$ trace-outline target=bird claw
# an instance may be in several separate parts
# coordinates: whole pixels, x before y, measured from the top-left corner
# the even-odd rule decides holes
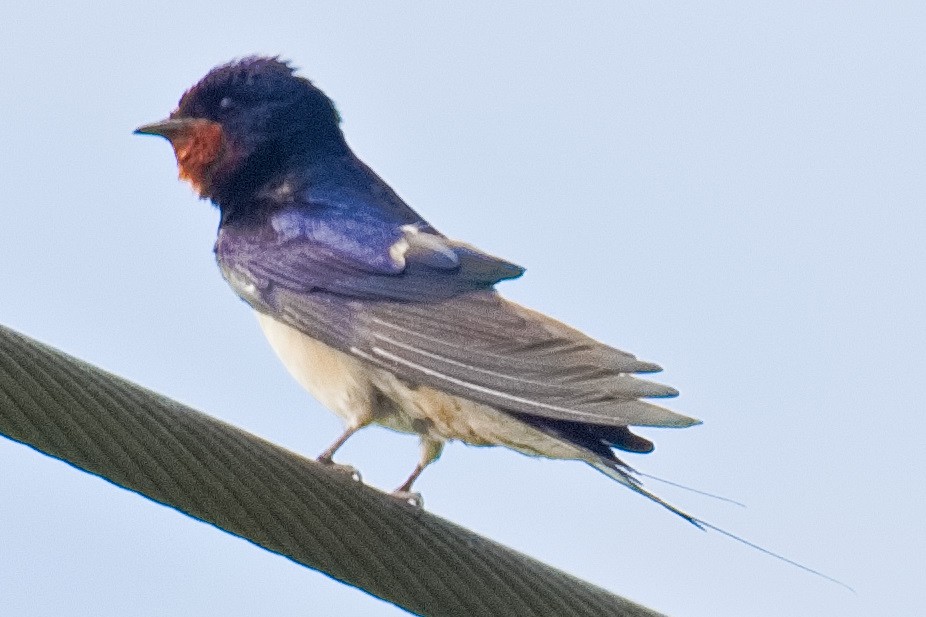
[[[389,494],[392,497],[418,510],[424,509],[424,501],[422,496],[420,493],[401,490],[396,490]]]
[[[362,477],[359,471],[354,467],[350,465],[335,463],[333,460],[320,457],[316,460],[319,463],[334,471],[348,475],[355,481],[362,483]]]

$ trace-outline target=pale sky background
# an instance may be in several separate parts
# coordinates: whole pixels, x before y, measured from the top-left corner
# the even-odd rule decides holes
[[[500,286],[505,294],[667,368],[660,377],[683,392],[672,406],[705,422],[688,430],[644,430],[658,445],[653,455],[626,457],[638,469],[746,502],[745,510],[654,483],[654,490],[698,516],[844,581],[857,595],[712,533],[702,533],[580,463],[537,460],[501,450],[452,445],[418,483],[429,510],[620,594],[672,615],[914,615],[926,611],[924,492],[924,260],[926,11],[922,2],[628,3],[460,3],[316,3],[68,2],[53,9],[14,0],[0,6],[0,190],[2,209],[0,322],[304,454],[314,456],[340,432],[339,421],[302,392],[275,360],[248,308],[221,281],[211,251],[218,213],[178,182],[168,143],[131,135],[136,125],[166,116],[183,91],[214,65],[253,52],[283,54],[337,101],[349,143],[411,204],[443,231],[528,267],[524,278]],[[401,610],[8,440],[0,440],[0,614],[26,617],[73,615],[398,615]],[[348,443],[339,459],[358,466],[369,483],[391,489],[403,479],[417,458],[416,439],[372,428]]]

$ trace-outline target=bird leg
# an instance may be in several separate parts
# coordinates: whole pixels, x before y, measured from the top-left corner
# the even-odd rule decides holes
[[[350,465],[338,464],[333,461],[333,456],[338,449],[355,433],[364,425],[358,425],[356,426],[348,426],[342,435],[337,438],[329,447],[318,456],[316,460],[320,463],[338,471],[348,474],[355,480],[359,482],[362,481],[361,475],[357,469]]]
[[[419,461],[413,471],[403,484],[391,493],[392,496],[405,502],[417,508],[423,508],[423,499],[420,493],[412,492],[411,489],[413,484],[429,464],[440,457],[444,445],[444,441],[439,441],[422,436],[421,439],[421,456]]]

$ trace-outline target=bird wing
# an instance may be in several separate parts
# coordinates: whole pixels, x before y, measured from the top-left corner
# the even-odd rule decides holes
[[[355,299],[427,302],[448,298],[466,291],[489,288],[499,281],[520,276],[525,271],[521,267],[440,235],[424,223],[399,225],[357,214],[348,216],[338,209],[327,210],[315,203],[310,213],[300,209],[279,212],[260,224],[221,227],[215,250],[225,278],[241,293],[234,280],[241,278],[244,285],[251,284],[258,287],[277,286],[299,292],[325,291]]]
[[[498,281],[522,274],[522,268],[430,231],[405,227],[386,233],[367,229],[365,237],[342,227],[309,225],[300,219],[301,228],[280,232],[280,225],[221,230],[216,250],[224,276],[240,296],[256,309],[338,349],[386,369],[413,384],[427,386],[514,413],[550,419],[610,426],[689,426],[699,422],[641,399],[676,396],[673,388],[634,377],[631,373],[658,371],[659,367],[599,342],[562,323],[501,298],[491,287]]]

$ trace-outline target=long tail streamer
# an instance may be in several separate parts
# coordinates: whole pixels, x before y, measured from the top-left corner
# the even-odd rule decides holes
[[[642,487],[639,481],[629,474],[638,472],[619,467],[616,463],[605,459],[589,464],[600,472],[617,481],[682,518],[701,530],[711,530],[727,537],[735,541],[769,556],[836,584],[854,593],[854,589],[848,585],[832,577],[772,551],[746,539],[691,515],[676,507]],[[707,493],[645,474],[636,474],[646,477],[714,498],[739,503],[728,499]]]

